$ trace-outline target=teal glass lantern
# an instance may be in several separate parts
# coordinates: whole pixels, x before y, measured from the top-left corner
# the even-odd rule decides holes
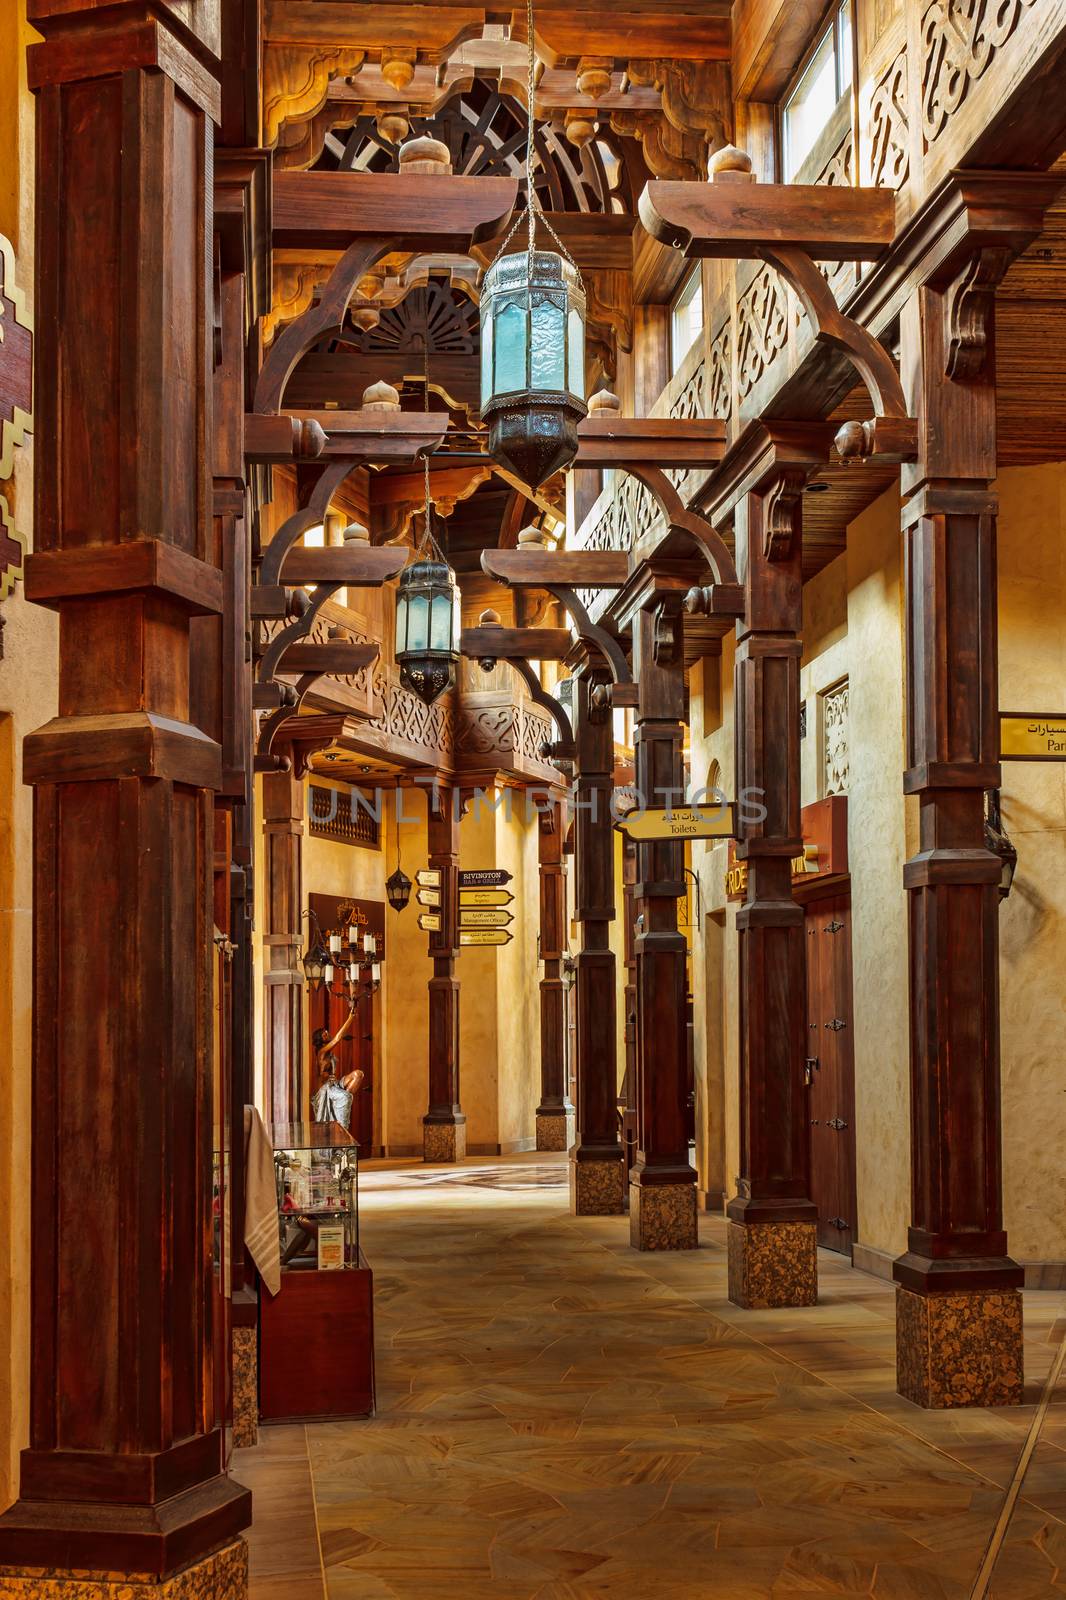
[[[460,615],[460,595],[453,570],[442,560],[425,559],[414,562],[401,573],[397,594],[395,655],[402,684],[429,705],[454,684],[459,653]]]
[[[587,413],[585,398],[585,294],[577,269],[555,252],[537,251],[500,256],[485,273],[480,304],[481,342],[481,417],[489,428],[489,453],[534,489],[575,457],[578,447],[577,425]]]

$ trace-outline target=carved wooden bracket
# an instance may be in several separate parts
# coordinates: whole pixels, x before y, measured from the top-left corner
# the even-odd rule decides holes
[[[988,246],[975,251],[948,291],[945,307],[946,327],[946,376],[955,381],[973,381],[985,372],[989,352],[989,335],[995,303],[995,292],[1014,256],[1015,251],[1005,246]]]
[[[695,544],[707,561],[719,585],[736,585],[738,581],[734,559],[724,540],[707,519],[686,508],[677,490],[661,468],[635,464],[622,468],[643,483],[662,510],[670,529],[684,536]]]
[[[263,80],[263,142],[266,147],[274,147],[285,124],[306,122],[325,106],[331,80],[339,76],[355,75],[366,60],[366,50],[341,45],[278,42],[267,40],[264,49]]]
[[[726,143],[727,128],[731,120],[731,99],[729,67],[722,62],[669,59],[630,60],[626,74],[631,83],[641,86],[652,86],[660,92],[663,115],[671,126],[683,135],[693,135],[713,151]]]
[[[788,560],[793,551],[796,533],[797,518],[796,513],[809,474],[804,469],[785,469],[767,491],[764,500],[763,550],[767,559],[772,562]]]
[[[675,594],[661,600],[655,610],[653,620],[653,659],[658,666],[677,666],[682,662],[684,638],[683,621],[683,595]]]

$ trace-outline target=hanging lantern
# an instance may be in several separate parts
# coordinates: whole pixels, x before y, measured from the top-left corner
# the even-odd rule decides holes
[[[455,683],[460,626],[460,599],[454,572],[443,559],[419,559],[406,568],[400,576],[397,594],[395,658],[399,667],[401,683],[429,705]]]
[[[527,487],[535,488],[575,457],[578,447],[577,425],[585,416],[585,294],[577,269],[555,252],[535,250],[499,257],[485,274],[480,305],[481,335],[481,416],[489,427],[489,453],[508,465]]]
[[[301,962],[309,988],[313,991],[319,990],[325,982],[332,981],[332,965],[330,952],[325,946],[316,925],[316,940],[301,955]]]
[[[527,114],[525,172],[527,241],[524,252],[505,254],[518,225],[517,220],[485,275],[480,300],[481,360],[481,415],[489,430],[488,452],[511,470],[532,490],[575,458],[578,447],[578,424],[585,416],[585,294],[580,272],[541,207],[534,179],[536,62],[533,4],[527,0]],[[538,219],[559,247],[558,253],[534,248]]]
[[[386,881],[385,885],[388,901],[393,910],[399,912],[406,908],[410,898],[412,887],[412,882],[399,865]]]

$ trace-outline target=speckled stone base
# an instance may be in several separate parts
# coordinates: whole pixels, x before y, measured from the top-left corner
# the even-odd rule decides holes
[[[210,1556],[160,1581],[142,1574],[100,1573],[54,1569],[35,1569],[17,1572],[9,1568],[0,1568],[0,1600],[244,1600],[248,1592],[248,1555],[245,1540],[239,1539]]]
[[[466,1123],[445,1124],[429,1123],[423,1124],[423,1154],[425,1162],[436,1163],[451,1163],[463,1160],[466,1153]]]
[[[625,1183],[624,1161],[620,1153],[617,1159],[579,1161],[571,1159],[569,1166],[569,1178],[571,1211],[574,1216],[620,1215],[624,1212]]]
[[[931,1409],[1020,1405],[1023,1393],[1022,1297],[1019,1290],[983,1290],[924,1296],[898,1286],[896,1310],[897,1389],[900,1394],[919,1406]]]
[[[235,1449],[255,1446],[258,1441],[257,1342],[257,1330],[253,1327],[235,1327],[232,1332],[232,1442]]]
[[[698,1248],[696,1187],[695,1183],[660,1185],[630,1184],[629,1195],[630,1243],[634,1248],[642,1250],[688,1250]]]
[[[746,1309],[811,1306],[817,1303],[817,1231],[815,1222],[766,1222],[755,1224],[739,1224],[731,1221],[727,1223],[728,1297],[733,1304]]]
[[[541,1152],[563,1152],[568,1150],[574,1141],[574,1113],[536,1113],[536,1151]]]

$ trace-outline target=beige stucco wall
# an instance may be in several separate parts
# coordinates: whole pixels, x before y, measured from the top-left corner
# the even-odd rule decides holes
[[[57,618],[51,611],[26,604],[20,584],[2,604],[4,657],[0,664],[0,1507],[9,1503],[17,1492],[18,1451],[28,1442],[29,1362],[29,1237],[25,1213],[29,1185],[32,971],[32,792],[22,784],[21,749],[23,736],[56,715]],[[33,102],[25,83],[25,46],[34,36],[25,24],[25,0],[0,7],[0,228],[15,250],[17,281],[33,311]],[[32,539],[32,437],[15,454],[14,476],[4,490],[18,530]]]
[[[1004,762],[1002,800],[1004,822],[1019,852],[1013,890],[1001,907],[1001,1032],[1003,1103],[1004,1207],[1010,1251],[1019,1260],[1066,1260],[1066,1178],[1061,1154],[1066,1147],[1066,999],[1061,976],[1066,963],[1066,765],[1060,763]],[[1062,621],[1066,608],[1066,464],[1004,470],[996,486],[1000,497],[999,544],[1000,702],[1002,709],[1066,714],[1066,638]]]

